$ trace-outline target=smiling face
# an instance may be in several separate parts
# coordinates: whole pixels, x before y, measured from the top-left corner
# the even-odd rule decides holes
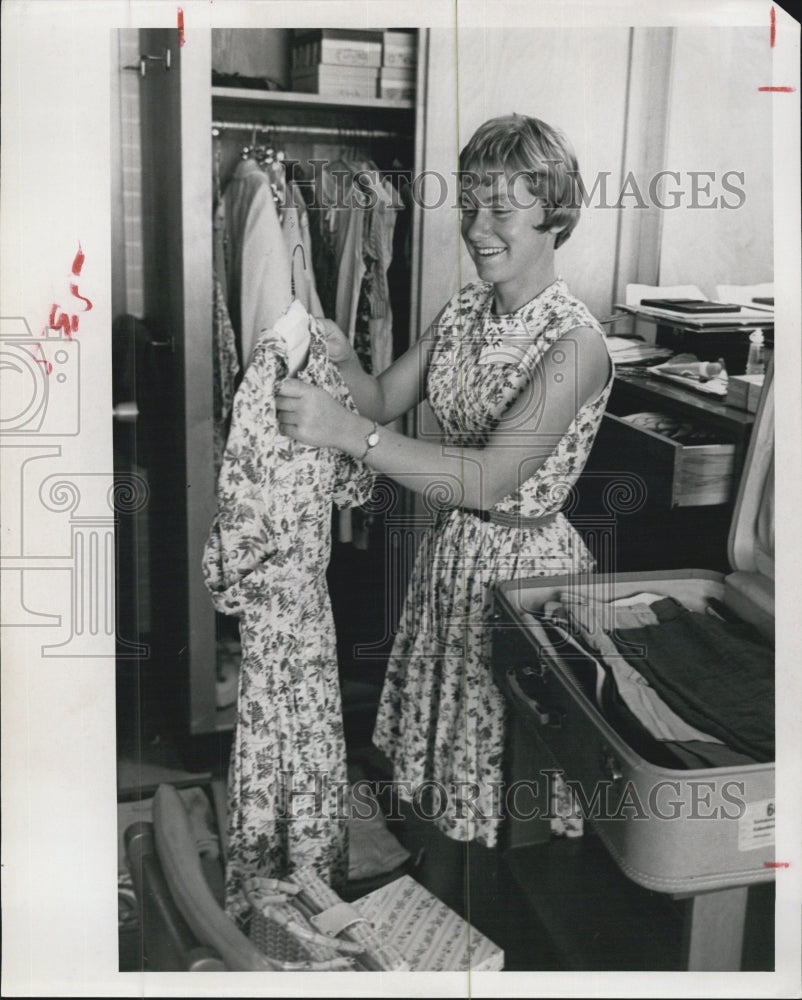
[[[511,312],[528,302],[554,280],[554,233],[537,231],[543,222],[544,212],[540,200],[533,194],[526,177],[519,173],[510,180],[502,171],[495,171],[478,178],[478,184],[464,183],[461,194],[461,233],[481,279],[494,284],[497,313]]]

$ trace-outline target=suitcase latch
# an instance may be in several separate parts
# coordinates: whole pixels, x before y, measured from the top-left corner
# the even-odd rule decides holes
[[[609,779],[614,783],[620,782],[623,778],[623,766],[615,754],[610,747],[603,747],[601,754],[601,764],[602,770]]]

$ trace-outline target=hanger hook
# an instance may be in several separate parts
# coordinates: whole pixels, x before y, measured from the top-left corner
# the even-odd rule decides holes
[[[304,247],[301,243],[297,243],[292,252],[291,263],[291,268],[295,267],[294,266],[295,255],[297,251],[301,250],[302,261],[303,267],[306,272],[307,266]]]

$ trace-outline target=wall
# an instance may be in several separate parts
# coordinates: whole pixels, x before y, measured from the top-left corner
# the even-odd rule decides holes
[[[677,171],[707,171],[715,174],[706,197],[700,193],[699,204],[710,204],[722,191],[718,180],[725,171],[742,172],[743,203],[735,209],[691,207],[664,212],[661,232],[659,278],[664,285],[695,283],[709,296],[714,296],[716,283],[751,284],[773,281],[773,240],[772,127],[771,94],[758,92],[760,86],[772,83],[771,52],[764,28],[677,28],[672,73],[672,98],[669,110],[666,156],[667,168]],[[729,203],[741,200],[727,194]]]
[[[752,283],[773,281],[771,126],[770,104],[757,88],[771,79],[770,51],[764,29],[728,28],[564,28],[431,30],[424,149],[424,167],[444,173],[450,179],[449,204],[422,212],[422,264],[419,324],[421,332],[456,289],[476,275],[460,240],[453,177],[459,151],[477,126],[489,117],[514,111],[538,117],[563,129],[575,146],[586,191],[590,192],[603,174],[607,195],[598,187],[569,241],[557,253],[557,270],[599,319],[608,316],[630,282],[670,285],[696,283],[712,298],[717,283]],[[680,172],[679,185],[670,180],[656,194],[663,204],[672,204],[671,184],[682,194],[677,209],[664,209],[651,197],[650,180],[662,169]],[[690,171],[711,171],[716,178],[693,199]],[[728,170],[744,173],[743,184],[731,173],[729,185],[744,188],[744,196],[721,189],[721,179]],[[427,206],[438,201],[438,181],[430,176],[422,189]],[[699,208],[718,196],[717,208]],[[722,195],[732,204],[739,208],[722,208]]]
[[[288,42],[289,31],[278,29],[212,29],[212,66],[215,71],[226,73],[236,73],[245,76],[271,79],[282,89],[287,89],[289,85]]]
[[[625,118],[629,36],[628,28],[484,30],[471,28],[458,30],[431,29],[424,162],[427,170],[438,170],[450,179],[448,205],[423,211],[422,277],[420,317],[421,331],[459,286],[475,277],[475,270],[460,240],[453,171],[457,169],[458,153],[478,125],[490,117],[516,112],[537,117],[564,130],[575,147],[584,184],[589,191],[598,172],[609,171],[611,190],[620,185]],[[598,316],[608,315],[612,298],[618,213],[610,210],[583,209],[578,227],[557,255],[557,271]],[[438,182],[432,177],[425,187],[426,205],[436,203]],[[436,268],[426,264],[436,260]]]

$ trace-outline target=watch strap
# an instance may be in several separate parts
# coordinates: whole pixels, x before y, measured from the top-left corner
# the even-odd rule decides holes
[[[365,437],[365,450],[358,460],[362,461],[366,458],[370,450],[378,444],[380,439],[378,431],[378,424],[374,419],[371,430]]]

